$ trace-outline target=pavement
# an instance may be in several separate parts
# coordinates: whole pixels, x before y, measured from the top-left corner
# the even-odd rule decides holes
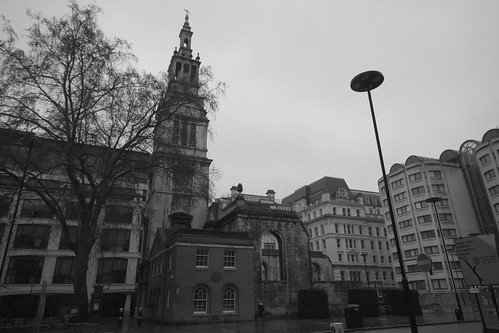
[[[258,322],[219,323],[192,325],[167,325],[158,323],[144,322],[139,327],[135,319],[125,320],[121,328],[116,321],[108,321],[95,324],[83,325],[76,325],[67,330],[61,331],[67,333],[71,332],[76,333],[182,333],[186,332],[193,333],[286,333],[302,332],[305,333],[322,333],[329,332],[329,320],[308,320],[304,319],[272,320],[267,321],[263,324]],[[473,321],[471,322],[459,322],[432,324],[418,324],[418,333],[458,333],[462,332],[471,333],[484,333],[483,327],[481,322]],[[411,328],[405,325],[399,325],[401,326],[354,329],[344,329],[345,332],[392,333],[411,333]]]

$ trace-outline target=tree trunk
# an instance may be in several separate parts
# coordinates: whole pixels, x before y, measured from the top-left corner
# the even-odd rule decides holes
[[[91,246],[85,245],[78,246],[78,250],[75,257],[73,264],[73,285],[74,289],[73,304],[78,310],[79,319],[82,321],[88,321],[89,311],[88,296],[87,281],[88,261],[89,261]]]

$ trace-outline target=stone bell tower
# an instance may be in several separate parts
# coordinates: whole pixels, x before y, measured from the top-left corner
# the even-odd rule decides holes
[[[209,195],[209,168],[212,161],[207,158],[207,144],[208,122],[207,113],[204,107],[204,99],[200,92],[200,85],[199,76],[201,64],[199,54],[193,59],[192,42],[193,33],[189,24],[189,16],[186,15],[184,23],[179,35],[180,43],[179,47],[174,50],[168,70],[169,84],[158,109],[153,158],[155,163],[150,180],[150,194],[147,211],[148,217],[147,235],[149,246],[158,227],[172,227],[179,224],[183,227],[202,228],[207,219]],[[175,216],[182,216],[183,223],[175,224]],[[190,215],[192,223],[185,223]]]

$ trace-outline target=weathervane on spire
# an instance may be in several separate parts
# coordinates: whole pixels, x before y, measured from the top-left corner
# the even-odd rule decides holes
[[[186,13],[186,19],[185,17],[186,21],[190,18],[189,17],[190,11],[188,9],[184,9],[184,10]]]

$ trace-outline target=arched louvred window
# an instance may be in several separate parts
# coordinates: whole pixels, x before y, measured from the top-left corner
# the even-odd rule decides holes
[[[262,280],[275,281],[285,280],[284,272],[283,267],[283,260],[282,245],[280,239],[277,235],[271,232],[264,232],[261,239],[262,268]]]
[[[318,264],[313,263],[311,269],[312,267],[312,281],[320,281],[320,276],[321,272],[320,267]]]

